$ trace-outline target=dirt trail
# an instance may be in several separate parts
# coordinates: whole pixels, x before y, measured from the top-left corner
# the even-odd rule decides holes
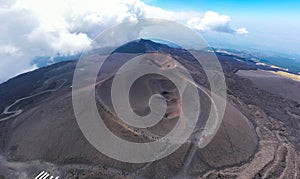
[[[16,110],[12,111],[9,111],[10,109],[11,108],[20,102],[24,100],[26,100],[36,96],[50,92],[54,92],[60,89],[67,81],[66,79],[60,79],[62,80],[58,80],[57,82],[59,81],[63,81],[61,85],[54,89],[47,90],[37,93],[33,94],[29,96],[18,99],[13,103],[5,108],[3,112],[1,113],[5,115],[9,115],[9,116],[2,118],[0,118],[0,122],[5,121],[12,118],[17,116],[23,112],[23,110],[21,109]]]

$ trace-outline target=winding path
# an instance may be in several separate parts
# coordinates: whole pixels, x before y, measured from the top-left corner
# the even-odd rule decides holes
[[[53,92],[59,90],[67,81],[66,79],[62,79],[55,82],[62,81],[63,81],[61,85],[54,89],[47,90],[37,93],[33,94],[29,96],[18,99],[13,103],[5,108],[3,112],[1,113],[5,115],[9,115],[9,116],[1,118],[0,117],[0,122],[5,121],[17,116],[23,112],[23,110],[21,109],[16,110],[12,111],[10,111],[10,107],[11,108],[15,105],[24,100],[26,100],[39,95],[44,94],[48,92]]]

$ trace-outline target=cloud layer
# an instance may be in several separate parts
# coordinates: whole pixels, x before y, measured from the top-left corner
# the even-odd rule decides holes
[[[206,14],[202,17],[196,17],[192,18],[187,21],[187,25],[191,28],[204,32],[207,31],[212,31],[228,33],[235,34],[247,34],[248,32],[246,29],[246,28],[233,29],[230,25],[231,19],[229,16],[225,15],[219,15],[217,12],[209,11],[205,13]]]
[[[76,0],[68,0],[64,1],[58,0],[45,1],[27,0],[5,1],[5,3],[0,0],[2,5],[0,5],[0,19],[1,23],[0,30],[0,83],[15,75],[35,68],[35,66],[31,64],[31,60],[36,56],[52,56],[58,53],[65,54],[74,54],[90,47],[93,38],[104,30],[116,24],[130,20],[135,20],[141,18],[161,18],[176,21],[200,32],[214,31],[233,34],[247,34],[248,32],[246,28],[233,29],[230,25],[231,20],[229,16],[210,11],[203,14],[196,12],[175,12],[148,5],[140,0],[134,0],[130,1],[120,0],[103,1],[95,0],[84,1]]]

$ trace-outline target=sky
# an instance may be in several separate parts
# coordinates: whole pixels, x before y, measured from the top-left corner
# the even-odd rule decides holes
[[[37,68],[31,61],[38,56],[54,56],[58,54],[69,55],[75,54],[90,48],[93,40],[98,34],[111,27],[120,23],[141,18],[160,18],[175,21],[184,25],[196,31],[212,46],[217,46],[235,48],[252,48],[264,50],[269,50],[280,51],[288,53],[296,53],[300,54],[300,23],[298,22],[300,17],[300,1],[292,0],[279,1],[275,0],[225,0],[121,0],[84,0],[46,0],[42,1],[38,0],[0,0],[0,83],[14,76]]]
[[[293,53],[300,54],[300,0],[284,0],[286,1],[278,0],[187,0],[183,1],[179,0],[144,0],[151,5],[158,6],[168,10],[180,11],[181,10],[187,10],[201,12],[212,11],[230,16],[232,20],[232,26],[245,26],[249,32],[246,36],[242,37],[238,36],[228,36],[225,34],[204,34],[204,37],[213,45],[218,45],[218,43],[227,44],[234,47],[234,45],[238,46],[277,51],[282,51],[288,53]]]

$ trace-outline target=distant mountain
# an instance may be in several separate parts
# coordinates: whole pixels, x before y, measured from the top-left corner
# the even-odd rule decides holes
[[[115,50],[114,49],[113,53],[138,53],[155,52],[167,52],[172,50],[173,48],[165,44],[158,43],[151,40],[141,39],[139,39],[125,44],[119,47]]]
[[[157,39],[145,40],[147,39],[138,39],[140,40],[133,41],[123,45],[115,50],[114,49],[113,53],[117,52],[122,53],[141,53],[159,51],[169,51],[172,49],[180,49],[182,48],[174,43],[163,40]],[[71,55],[64,55],[58,54],[55,56],[38,56],[33,59],[32,64],[32,65],[36,65],[38,68],[43,67],[51,65],[57,63],[65,61],[70,61],[79,59],[82,54],[83,53],[77,53],[79,54]],[[109,48],[101,49],[95,49],[90,52],[94,53],[96,52],[103,53],[107,52],[114,48],[110,47]]]
[[[168,45],[170,47],[174,48],[181,49],[182,47],[172,42],[165,40],[155,38],[151,38],[148,40],[150,40],[157,43]]]

